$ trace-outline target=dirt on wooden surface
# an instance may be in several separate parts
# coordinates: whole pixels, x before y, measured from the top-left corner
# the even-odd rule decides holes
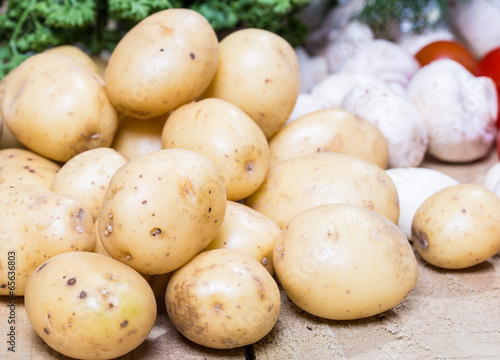
[[[309,360],[338,359],[369,360],[442,359],[493,360],[500,359],[500,254],[474,267],[462,270],[443,270],[427,264],[418,255],[419,277],[416,286],[401,304],[381,314],[365,319],[350,321],[330,321],[309,315],[293,304],[283,291],[280,317],[271,333],[254,345],[246,349],[248,357],[261,360],[300,359]],[[147,340],[135,350],[118,359],[122,360],[177,359],[209,360],[216,359],[245,359],[245,349],[215,350],[202,347],[191,342],[178,333],[169,320],[161,299],[159,299],[159,311],[156,325]],[[0,359],[16,359],[23,360],[70,359],[59,354],[44,343],[31,327],[25,313],[22,298],[18,298],[15,303],[15,353],[7,351],[11,299],[0,298]],[[423,166],[443,171],[463,183],[483,184],[486,172],[497,160],[497,155],[493,150],[489,157],[481,161],[465,165],[446,165],[428,158]]]

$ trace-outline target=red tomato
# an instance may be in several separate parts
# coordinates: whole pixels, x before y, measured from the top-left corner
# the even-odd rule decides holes
[[[473,54],[465,47],[456,41],[450,41],[445,40],[441,41],[437,41],[429,44],[422,48],[415,56],[418,62],[423,66],[427,65],[433,61],[440,59],[451,59],[461,64],[472,73],[474,73],[477,65],[477,61]]]
[[[496,85],[499,104],[499,110],[497,118],[497,126],[500,130],[500,47],[491,51],[484,56],[479,62],[476,71],[476,76],[488,76],[494,81]],[[500,155],[500,144],[499,146],[499,157]]]

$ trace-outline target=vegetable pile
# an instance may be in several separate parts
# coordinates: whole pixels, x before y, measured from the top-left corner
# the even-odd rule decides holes
[[[103,70],[86,53],[76,46],[58,46],[27,57],[0,82],[0,112],[3,129],[0,140],[0,263],[8,262],[8,253],[16,252],[16,274],[0,266],[0,295],[24,296],[26,313],[35,331],[49,346],[64,355],[81,359],[108,359],[125,355],[143,343],[154,327],[158,301],[164,302],[171,322],[184,337],[200,345],[217,349],[230,349],[255,343],[265,337],[279,320],[282,291],[302,310],[321,318],[337,320],[368,318],[401,304],[419,281],[416,254],[433,266],[445,269],[464,269],[486,261],[500,251],[500,175],[498,164],[489,171],[484,185],[462,184],[438,171],[419,168],[426,155],[441,161],[461,164],[479,160],[492,151],[498,132],[495,125],[498,111],[497,74],[494,64],[498,49],[482,57],[454,37],[451,31],[417,34],[404,33],[396,40],[381,39],[365,24],[352,17],[339,17],[347,8],[340,6],[329,15],[328,20],[298,48],[273,31],[248,26],[250,20],[238,18],[247,25],[219,39],[212,22],[191,8],[176,8],[154,11],[162,2],[142,1],[134,11],[153,11],[121,36]],[[246,9],[250,2],[238,1],[223,9],[223,2],[192,3],[229,11]],[[133,13],[119,1],[109,1],[109,8],[132,20]],[[285,14],[302,2],[278,2]],[[41,11],[49,2],[27,2]],[[91,9],[93,1],[78,3]]]

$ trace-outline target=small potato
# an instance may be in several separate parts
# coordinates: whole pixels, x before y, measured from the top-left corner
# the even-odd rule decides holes
[[[152,119],[143,120],[126,117],[121,119],[111,147],[129,159],[131,159],[150,152],[157,151],[162,149],[161,134],[167,118],[167,115],[163,115]]]
[[[276,282],[263,266],[254,259],[230,250],[218,249],[201,253],[175,272],[168,283],[166,295],[166,306],[169,317],[176,328],[186,337],[197,344],[212,348],[221,349],[235,348],[251,344],[261,339],[271,331],[278,318],[280,310],[280,293]]]
[[[2,129],[0,132],[0,149],[21,148],[25,148],[14,136],[8,128],[2,119],[2,101],[5,93],[6,85],[8,80],[11,76],[12,72],[11,72],[0,81],[0,128]]]
[[[341,204],[328,204],[307,210],[296,216],[282,231],[275,245],[274,252],[274,262],[276,274],[286,293],[295,304],[309,313],[326,319],[345,320],[364,318],[383,312],[399,304],[415,286],[417,279],[417,264],[412,248],[403,233],[395,224],[379,214],[355,205]]]
[[[245,200],[247,205],[268,217],[282,228],[297,214],[307,209],[324,204],[337,203],[344,203],[358,205],[381,214],[397,224],[399,216],[399,204],[397,191],[392,181],[382,168],[370,162],[350,155],[338,153],[316,153],[287,160],[271,168],[268,172],[266,179],[260,188]]]
[[[99,74],[98,68],[96,64],[89,55],[86,54],[83,50],[76,46],[72,45],[61,45],[45,50],[45,52],[62,54],[73,58],[81,62],[91,70],[97,74]]]
[[[39,186],[28,184],[0,184],[0,265],[0,295],[8,295],[11,281],[15,284],[15,295],[23,296],[29,278],[35,269],[46,260],[56,255],[64,252],[85,251],[93,251],[95,240],[92,218],[80,200],[72,197],[56,194]],[[9,275],[8,260],[13,260],[15,268],[15,280]]]
[[[226,193],[221,172],[210,159],[193,151],[181,149],[167,149],[146,154],[131,160],[117,171],[112,177],[105,194],[98,220],[99,237],[106,251],[114,258],[130,266],[143,274],[157,275],[171,272],[187,262],[209,244],[219,231],[224,219],[226,204]]]
[[[417,251],[427,262],[438,267],[449,269],[460,269],[470,267],[485,261],[500,251],[500,198],[484,187],[472,184],[459,184],[444,188],[427,198],[418,209],[413,219],[412,228],[413,243]]]
[[[58,164],[28,150],[15,148],[0,150],[0,184],[9,183],[18,183],[38,185],[49,190],[52,182],[60,168]]]
[[[222,227],[217,235],[204,250],[223,249],[230,249],[251,257],[260,262],[268,271],[272,276],[274,273],[274,269],[272,261],[272,255],[276,239],[279,235],[281,230],[274,222],[265,216],[245,205],[232,201],[228,201],[224,221]]]
[[[118,118],[115,110],[107,98],[102,78],[89,69],[79,61],[67,56],[55,53],[39,53],[28,58],[12,72],[7,84],[1,108],[3,119],[16,138],[28,148],[38,154],[53,160],[63,162],[84,151],[99,147],[109,147],[118,125]]]
[[[55,177],[51,185],[50,190],[56,193],[72,196],[81,200],[85,206],[91,213],[94,220],[99,216],[100,208],[107,188],[112,175],[123,165],[129,160],[116,151],[110,148],[98,148],[86,151],[77,155],[64,164]]]
[[[132,28],[121,40],[112,53],[105,71],[106,88],[110,99],[114,105],[121,113],[134,118],[148,119],[164,114],[196,99],[209,85],[216,71],[219,57],[219,46],[216,34],[209,22],[198,12],[188,9],[167,9],[150,15]]]
[[[388,163],[388,147],[386,139],[376,126],[364,119],[349,112],[339,109],[327,109],[309,113],[292,122],[283,128],[270,140],[269,145],[271,156],[270,167],[292,158],[313,153],[326,152],[342,153],[356,156],[371,162],[385,169]]]
[[[85,359],[113,359],[132,351],[144,341],[151,331],[156,319],[157,309],[154,295],[148,283],[133,269],[109,257],[100,254],[79,252],[60,254],[44,262],[34,273],[28,283],[24,300],[27,316],[34,329],[47,344],[60,353],[72,358]]]
[[[220,42],[220,60],[214,79],[204,94],[202,98],[219,98],[227,101],[235,105],[248,114],[260,127],[268,140],[285,124],[293,110],[300,91],[300,76],[298,60],[295,52],[288,42],[279,36],[269,31],[260,29],[244,29],[233,32]]]
[[[216,163],[223,175],[228,199],[235,201],[243,199],[255,191],[263,182],[269,167],[269,149],[266,137],[262,131],[248,115],[234,105],[226,101],[212,98],[185,105],[176,110],[169,116],[162,133],[162,148],[182,148],[198,152],[206,156]]]

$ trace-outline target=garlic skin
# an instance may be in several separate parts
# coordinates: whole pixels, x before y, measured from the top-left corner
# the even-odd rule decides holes
[[[341,107],[342,108],[364,118],[377,126],[388,142],[389,152],[389,168],[406,167],[415,167],[421,164],[425,155],[428,141],[427,136],[427,132],[421,115],[417,108],[405,98],[396,94],[385,87],[374,84],[363,84],[357,86],[347,93],[342,102]]]
[[[398,193],[400,209],[400,216],[398,222],[398,226],[403,232],[408,239],[412,238],[411,232],[413,217],[420,206],[429,196],[446,187],[458,184],[457,180],[437,170],[422,168],[393,168],[386,171],[396,187]]]
[[[499,162],[495,164],[487,171],[484,183],[484,186],[489,190],[493,192],[499,197],[500,197],[500,162]]]
[[[494,82],[488,77],[476,77],[460,64],[452,60],[443,59],[435,61],[419,70],[412,79],[407,89],[407,97],[418,109],[422,115],[429,137],[429,154],[442,161],[455,163],[470,162],[484,157],[492,147],[496,134],[497,96]]]
[[[294,121],[302,116],[312,112],[329,108],[329,105],[321,99],[314,96],[308,93],[302,93],[298,95],[296,103],[292,112],[289,118],[284,126]]]
[[[321,55],[317,55],[313,56],[309,55],[306,50],[302,47],[298,47],[294,49],[299,63],[300,75],[300,93],[306,93],[311,91],[313,87],[328,75],[327,61],[325,56]]]
[[[403,49],[413,56],[415,56],[421,49],[430,44],[434,42],[441,41],[455,41],[455,36],[449,28],[442,26],[436,28],[428,29],[421,33],[406,33],[400,36],[397,42]]]

